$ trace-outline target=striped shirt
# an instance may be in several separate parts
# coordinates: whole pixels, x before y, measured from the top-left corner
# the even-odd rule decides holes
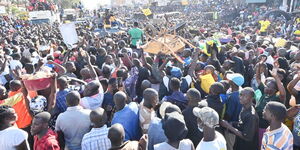
[[[109,150],[107,149],[111,148],[111,143],[109,139],[108,138],[108,130],[109,130],[105,124],[103,127],[99,128],[92,128],[92,130],[88,133],[85,134],[82,140],[81,146],[82,148],[82,150]]]
[[[293,150],[293,136],[291,132],[287,126],[283,124],[282,124],[281,128],[271,131],[269,126],[263,136],[261,150]]]

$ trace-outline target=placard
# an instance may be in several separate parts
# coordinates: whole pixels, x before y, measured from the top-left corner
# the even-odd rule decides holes
[[[62,24],[59,28],[60,31],[65,44],[69,47],[71,47],[76,43],[78,42],[78,36],[76,30],[75,23],[70,23],[66,24]]]

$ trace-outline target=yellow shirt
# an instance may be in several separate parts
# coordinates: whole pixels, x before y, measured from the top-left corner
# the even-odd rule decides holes
[[[297,18],[296,20],[296,24],[300,23],[300,18]]]
[[[271,22],[267,20],[266,21],[262,20],[260,21],[259,22],[261,26],[260,31],[261,32],[266,32],[267,28],[270,26]]]
[[[294,35],[298,35],[299,37],[300,33],[300,30],[296,30],[294,33]]]

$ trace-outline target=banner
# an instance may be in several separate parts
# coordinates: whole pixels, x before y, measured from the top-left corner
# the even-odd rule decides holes
[[[188,3],[189,5],[188,0],[182,0],[181,3],[183,5],[188,5]]]
[[[69,23],[67,24],[62,24],[59,28],[60,31],[63,38],[64,42],[68,47],[72,47],[74,44],[78,42],[78,36],[76,30],[75,23]]]
[[[152,14],[151,10],[148,8],[146,9],[142,9],[143,14],[146,16],[148,16]]]

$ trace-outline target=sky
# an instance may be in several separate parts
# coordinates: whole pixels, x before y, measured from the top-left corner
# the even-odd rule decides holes
[[[98,5],[108,5],[110,4],[110,0],[81,0],[83,5],[84,5],[85,8],[91,10],[96,9]]]

